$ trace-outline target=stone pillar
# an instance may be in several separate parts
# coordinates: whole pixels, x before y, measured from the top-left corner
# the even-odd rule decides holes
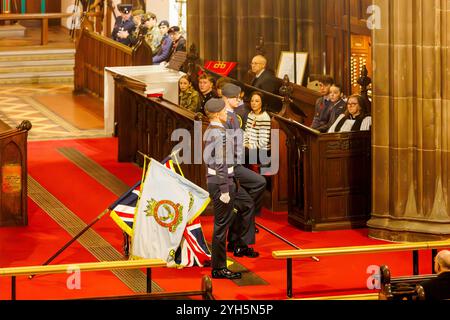
[[[449,156],[450,120],[450,0],[373,0],[374,4],[381,8],[381,29],[374,30],[373,49],[374,60],[373,121],[373,191],[372,217],[368,224],[370,237],[395,241],[417,241],[450,239],[450,160]]]

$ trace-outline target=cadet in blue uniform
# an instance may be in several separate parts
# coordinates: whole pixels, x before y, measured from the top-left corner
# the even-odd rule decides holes
[[[226,128],[234,131],[235,141],[234,158],[235,164],[234,173],[237,181],[242,190],[237,196],[235,207],[238,211],[238,215],[231,228],[228,238],[228,251],[233,251],[235,256],[240,257],[246,256],[252,258],[257,258],[260,254],[248,245],[255,244],[256,237],[255,236],[256,231],[255,224],[255,215],[259,215],[261,210],[263,197],[266,185],[266,181],[264,177],[247,168],[242,165],[245,161],[245,157],[243,143],[243,131],[240,127],[240,123],[236,115],[234,110],[238,107],[241,88],[235,84],[228,83],[222,89],[222,98],[225,102],[227,106],[228,118]],[[246,212],[248,209],[253,211],[250,221],[243,221],[241,212]],[[245,230],[243,239],[244,245],[237,243],[237,235],[241,233],[243,228]]]
[[[210,124],[205,133],[204,139],[205,141],[204,158],[207,165],[207,182],[208,190],[213,201],[214,209],[214,226],[212,244],[212,278],[239,279],[242,273],[230,271],[227,267],[226,244],[227,233],[235,217],[235,213],[234,209],[237,187],[234,181],[234,168],[233,163],[227,164],[227,142],[225,124],[227,119],[227,115],[224,101],[220,99],[210,99],[205,106],[205,110],[210,120]]]
[[[132,35],[135,30],[136,26],[133,20],[132,15],[132,5],[124,4],[120,4],[122,5],[118,5],[118,9],[121,13],[121,16],[117,18],[112,32],[112,39],[121,43],[128,46],[132,46]]]

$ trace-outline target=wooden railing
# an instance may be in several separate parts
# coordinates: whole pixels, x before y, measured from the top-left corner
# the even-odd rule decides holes
[[[12,277],[11,286],[11,299],[16,301],[16,276],[34,276],[39,275],[64,273],[76,271],[82,272],[105,271],[117,270],[146,268],[147,272],[147,293],[151,293],[151,268],[160,267],[164,267],[168,264],[164,260],[158,259],[147,259],[143,260],[103,262],[72,264],[54,265],[38,266],[22,267],[0,268],[0,277]]]
[[[152,54],[151,49],[145,41],[140,41],[132,48],[131,48],[111,39],[97,34],[84,28],[76,45],[75,64],[74,88],[77,93],[86,91],[103,99],[104,93],[104,67],[130,66],[147,65],[152,64]]]
[[[418,257],[418,250],[423,250],[447,248],[450,248],[450,240],[445,241],[398,244],[374,245],[365,246],[343,247],[322,248],[303,250],[287,250],[273,251],[272,254],[273,258],[278,259],[286,259],[287,265],[287,296],[291,299],[293,295],[292,286],[292,275],[293,259],[328,256],[343,255],[366,254],[406,251],[413,251],[413,269],[418,271],[418,266],[419,262]]]

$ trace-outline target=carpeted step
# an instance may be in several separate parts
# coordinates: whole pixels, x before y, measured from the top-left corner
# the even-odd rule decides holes
[[[12,84],[49,83],[53,82],[58,83],[64,83],[73,82],[74,71],[73,70],[75,62],[74,63],[75,49],[53,49],[49,50],[45,50],[26,50],[6,51],[0,52],[0,84]]]

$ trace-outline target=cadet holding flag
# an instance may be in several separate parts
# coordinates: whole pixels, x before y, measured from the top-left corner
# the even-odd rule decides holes
[[[227,161],[227,141],[226,130],[224,126],[227,120],[227,112],[225,108],[225,101],[213,98],[208,101],[205,106],[205,111],[210,121],[210,124],[205,133],[204,140],[205,140],[204,159],[207,166],[207,179],[208,191],[213,201],[214,209],[214,226],[212,244],[212,277],[220,279],[241,279],[241,273],[230,271],[227,267],[226,242],[227,233],[235,217],[234,207],[236,194],[238,190],[234,181],[234,166]]]
[[[266,185],[266,181],[264,177],[247,168],[242,165],[245,161],[243,141],[243,131],[240,126],[239,120],[235,113],[235,109],[239,106],[239,99],[241,92],[241,88],[235,84],[227,83],[222,89],[223,99],[226,105],[227,113],[227,119],[226,128],[233,131],[232,135],[234,140],[234,174],[242,190],[237,196],[237,203],[235,206],[239,213],[230,229],[228,237],[229,242],[227,247],[228,251],[233,252],[235,257],[244,257],[255,258],[259,256],[259,253],[249,246],[256,243],[256,238],[255,215],[259,215],[261,210],[263,197]],[[242,233],[244,229],[243,243],[236,242],[238,235]],[[244,219],[245,215],[241,213],[251,211],[250,220]]]

